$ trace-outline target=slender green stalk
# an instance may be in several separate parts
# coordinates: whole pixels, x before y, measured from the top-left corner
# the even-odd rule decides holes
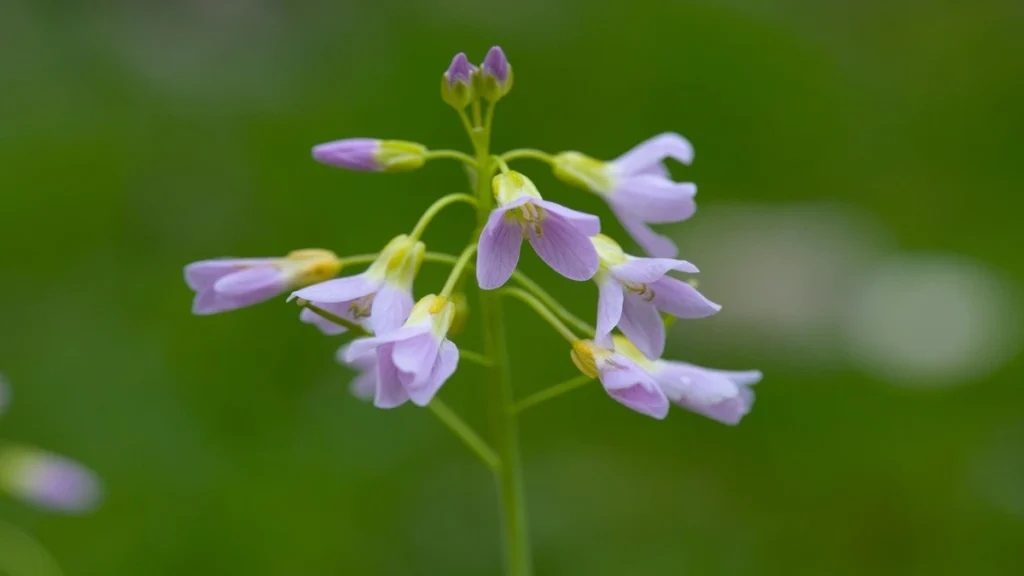
[[[513,405],[511,409],[512,413],[517,414],[531,407],[576,389],[594,380],[586,374],[582,374],[575,377],[535,393],[520,401]]]
[[[464,360],[486,367],[492,367],[492,362],[487,357],[482,354],[468,350],[459,347],[459,354],[460,360]]]
[[[414,240],[418,240],[432,220],[438,213],[446,207],[454,203],[463,202],[476,206],[477,202],[476,197],[463,193],[452,193],[444,196],[436,200],[424,213],[419,220],[410,234],[410,238]]]
[[[469,260],[475,253],[477,249],[477,242],[474,242],[465,248],[454,265],[440,294],[441,296],[446,297],[450,296],[466,267]]]
[[[443,423],[473,451],[487,467],[496,472],[501,468],[501,462],[494,450],[453,411],[439,399],[435,397],[427,406],[436,417]]]
[[[477,165],[476,160],[471,156],[460,151],[454,150],[431,150],[426,153],[425,158],[427,160],[442,159],[451,159],[458,160],[467,165],[474,167]]]
[[[541,150],[531,149],[515,149],[506,152],[500,155],[500,158],[507,162],[520,159],[532,159],[544,162],[550,164],[554,163],[554,156]]]
[[[358,324],[329,312],[318,307],[306,300],[299,298],[296,301],[299,306],[310,310],[325,319],[346,328],[356,334],[363,335],[369,335],[371,334]]]
[[[579,340],[578,336],[571,330],[546,306],[538,299],[525,290],[509,287],[511,288],[503,288],[497,291],[500,295],[513,297],[518,299],[530,306],[534,311],[546,321],[565,338],[571,343]]]
[[[490,291],[481,291],[480,296],[485,353],[492,363],[487,376],[490,392],[491,417],[497,451],[502,463],[496,474],[503,526],[505,567],[505,576],[532,576],[532,564],[528,532],[523,479],[516,416],[509,410],[514,400],[506,347],[502,305],[499,295]],[[476,182],[478,230],[483,229],[494,206],[490,182],[496,167],[489,154],[490,122],[488,117],[487,127],[479,134],[470,130],[470,137],[474,144],[478,167]],[[488,110],[489,117],[493,105]]]
[[[362,254],[344,257],[340,259],[344,267],[347,266],[369,264],[375,261],[379,255],[379,253],[374,253],[370,254]]]
[[[507,164],[503,159],[498,156],[492,156],[492,158],[496,163],[503,174],[507,174],[510,170],[509,166]]]
[[[476,127],[482,127],[481,112],[481,103],[478,99],[473,101],[472,105],[473,125]],[[489,134],[489,127],[488,132]]]

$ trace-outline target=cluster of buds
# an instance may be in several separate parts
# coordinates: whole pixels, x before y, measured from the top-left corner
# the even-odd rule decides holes
[[[303,308],[299,318],[329,334],[355,333],[363,336],[343,346],[337,357],[358,372],[352,391],[386,409],[408,402],[426,406],[458,367],[460,349],[448,338],[453,325],[460,325],[468,307],[463,293],[453,294],[474,252],[477,287],[525,298],[571,342],[571,357],[584,375],[600,380],[610,397],[630,408],[656,418],[665,418],[671,402],[728,424],[736,423],[750,408],[754,397],[749,387],[760,379],[760,372],[722,372],[664,359],[667,318],[704,318],[722,308],[674,273],[695,274],[697,267],[677,257],[676,245],[649,225],[684,221],[696,212],[694,183],[674,181],[665,163],[669,158],[689,166],[694,154],[692,145],[679,134],[665,133],[643,142],[614,160],[602,161],[573,150],[554,154],[525,149],[492,156],[487,150],[494,107],[512,88],[513,70],[501,48],[493,47],[478,67],[460,52],[442,75],[441,96],[463,117],[477,155],[445,150],[434,151],[415,142],[360,138],[339,140],[313,147],[313,157],[321,163],[353,170],[403,172],[418,169],[432,159],[461,159],[482,182],[471,182],[479,193],[444,196],[433,205],[410,233],[397,236],[371,259],[349,261],[323,249],[299,250],[282,258],[228,259],[199,262],[186,266],[186,280],[196,293],[193,312],[204,315],[247,306],[288,292]],[[530,178],[507,165],[523,156],[546,161],[558,179],[600,196],[646,255],[631,255],[602,231],[599,218],[545,199]],[[581,321],[516,270],[524,240],[545,264],[569,280],[595,282],[600,297],[594,327]],[[461,201],[475,204],[485,219],[461,257],[428,253],[420,237],[432,217],[444,206]],[[445,288],[415,300],[414,281],[424,260],[454,264]],[[366,272],[334,279],[344,266],[369,263]],[[481,121],[480,107],[488,102],[487,121]],[[526,289],[501,288],[512,280]]]

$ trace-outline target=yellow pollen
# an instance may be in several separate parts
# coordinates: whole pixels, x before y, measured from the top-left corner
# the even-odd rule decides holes
[[[431,315],[435,315],[441,312],[448,303],[448,299],[443,296],[436,296],[431,303],[428,310]]]

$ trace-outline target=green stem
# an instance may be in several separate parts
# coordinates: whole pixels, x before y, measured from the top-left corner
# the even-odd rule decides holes
[[[296,301],[299,306],[310,310],[325,319],[346,328],[354,333],[361,335],[369,335],[371,334],[358,324],[322,309],[310,303],[309,301],[299,298]]]
[[[440,292],[440,296],[449,297],[454,289],[464,270],[469,260],[475,253],[477,249],[477,242],[474,242],[465,248],[454,265],[445,284]]]
[[[507,164],[503,159],[498,156],[492,156],[492,158],[497,164],[499,168],[503,174],[506,174],[511,170]]]
[[[553,164],[554,160],[554,156],[541,150],[533,149],[515,149],[506,152],[500,155],[500,158],[507,162],[519,159],[532,159],[544,162],[548,164]]]
[[[439,399],[435,397],[427,406],[436,417],[443,423],[473,451],[487,467],[495,471],[499,470],[501,466],[501,461],[493,449],[474,431],[445,404]]]
[[[460,360],[465,360],[486,367],[492,367],[492,362],[487,357],[482,354],[461,348],[459,348],[459,354]]]
[[[571,343],[579,340],[578,336],[571,330],[546,306],[538,299],[526,291],[518,288],[503,288],[496,291],[501,295],[517,298],[528,305],[566,339]]]
[[[369,264],[375,261],[379,257],[379,253],[373,253],[371,254],[362,254],[344,257],[340,259],[344,268],[346,266]]]
[[[453,193],[442,197],[436,200],[422,215],[409,236],[414,241],[418,240],[432,220],[438,213],[446,207],[454,203],[461,202],[465,202],[474,206],[478,203],[475,197],[464,193]]]
[[[503,526],[505,567],[505,576],[532,576],[532,564],[527,523],[524,487],[516,416],[510,411],[514,398],[507,355],[502,306],[499,295],[493,292],[481,291],[480,296],[485,354],[492,361],[492,366],[487,372],[488,387],[490,391],[491,418],[497,451],[502,463],[496,474]],[[476,182],[478,229],[482,231],[493,207],[491,181],[495,168],[489,152],[490,123],[489,119],[481,137],[475,137],[471,129],[470,136],[474,143],[478,166]]]
[[[576,389],[594,380],[586,374],[582,374],[575,377],[540,391],[514,404],[511,409],[512,413],[517,414],[528,408]]]
[[[427,160],[442,159],[451,159],[458,160],[472,167],[476,167],[476,160],[471,156],[460,151],[454,150],[431,150],[426,153],[425,158]]]

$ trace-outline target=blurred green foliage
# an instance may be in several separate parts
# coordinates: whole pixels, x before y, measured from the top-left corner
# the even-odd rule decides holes
[[[438,77],[458,50],[479,61],[491,44],[502,44],[516,69],[516,87],[497,110],[496,148],[578,149],[608,159],[661,130],[680,131],[695,143],[698,161],[684,175],[700,185],[700,204],[840,201],[871,212],[892,231],[900,248],[954,252],[982,260],[1018,282],[1024,279],[1019,221],[1024,89],[1024,13],[1018,1],[827,2],[535,0],[487,5],[460,0],[393,3],[151,2],[53,3],[18,0],[0,5],[0,368],[14,386],[15,403],[0,425],[0,435],[59,451],[89,464],[105,479],[108,497],[99,512],[83,518],[58,517],[0,500],[0,516],[34,534],[70,574],[145,575],[496,574],[500,565],[493,481],[422,409],[376,410],[347,395],[348,373],[331,359],[338,343],[295,321],[299,311],[281,302],[216,317],[194,318],[180,269],[188,262],[213,256],[263,256],[315,245],[350,254],[373,251],[412,223],[433,198],[465,186],[459,167],[440,161],[413,175],[348,174],[310,161],[310,145],[347,136],[375,136],[466,148],[458,120],[438,97]],[[532,410],[521,420],[538,575],[704,574],[1019,574],[1024,572],[1024,513],[999,507],[977,490],[978,461],[1020,499],[1020,443],[1011,440],[1005,454],[1018,454],[1015,471],[988,453],[1009,430],[1024,438],[1020,360],[961,388],[897,389],[849,368],[801,368],[800,360],[719,349],[689,359],[708,366],[765,370],[754,412],[734,429],[678,410],[660,423],[614,404],[595,386]],[[563,344],[519,308],[509,315],[517,389],[524,394],[574,374]],[[441,394],[480,429],[486,428],[478,369],[467,363]],[[525,166],[548,197],[603,216],[606,230],[621,232],[600,202],[559,185],[542,166]],[[522,265],[581,314],[591,315],[595,290],[558,279],[530,255]],[[458,251],[473,225],[462,207],[442,214],[425,238],[434,250]],[[440,284],[445,271],[425,265],[419,292]],[[679,322],[694,339],[715,323]],[[716,268],[683,250],[709,277]]]

